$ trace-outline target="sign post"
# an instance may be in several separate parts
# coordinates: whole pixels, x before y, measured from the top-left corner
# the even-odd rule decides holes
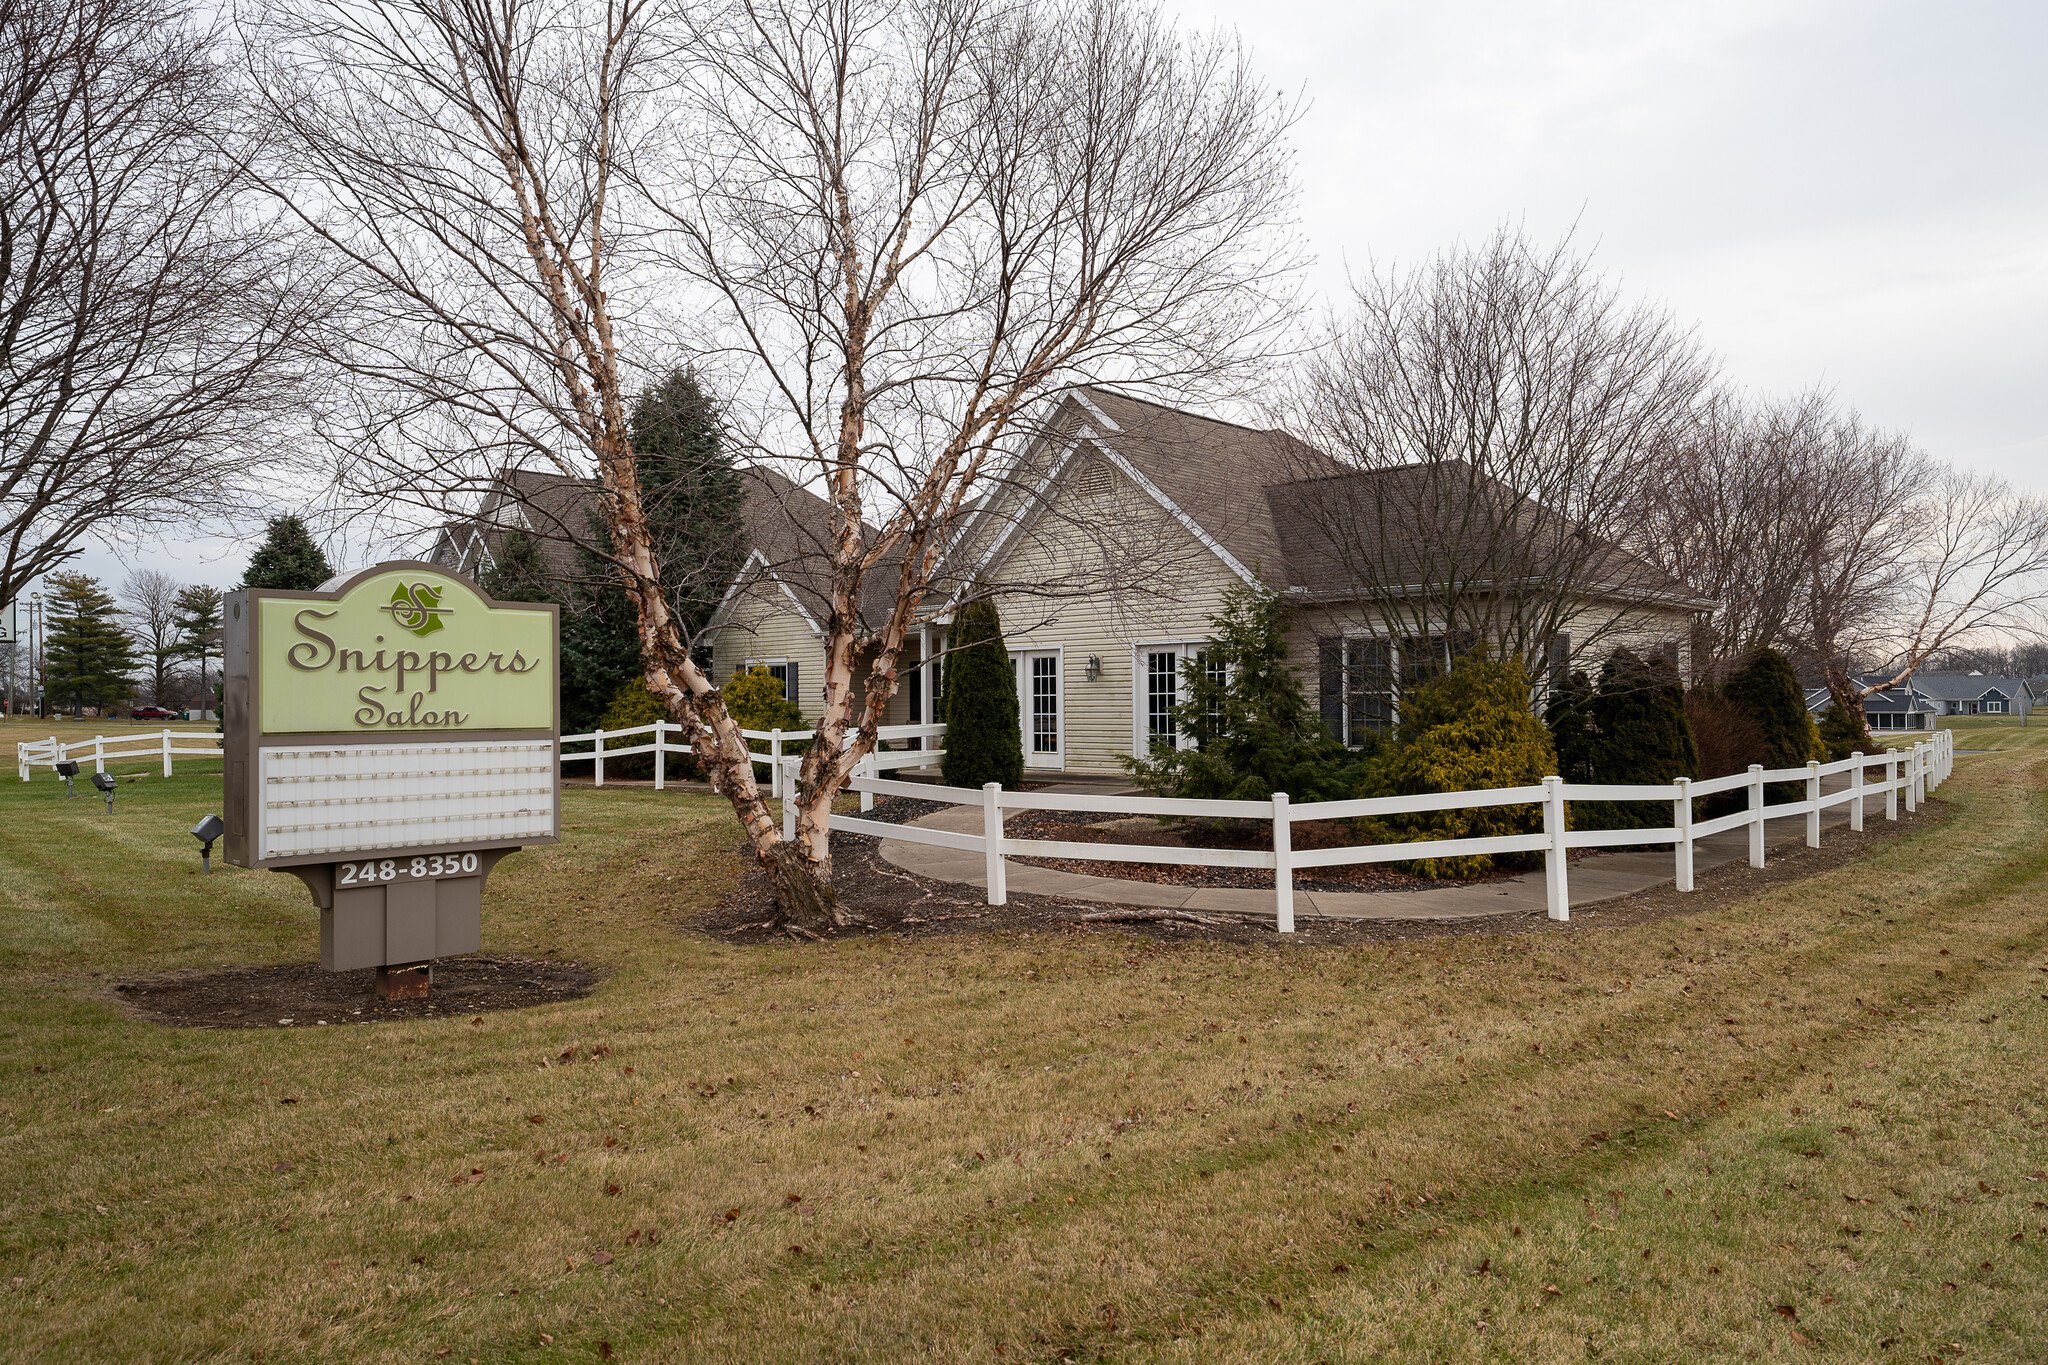
[[[332,972],[377,967],[379,994],[393,999],[427,994],[432,959],[480,950],[482,890],[491,868],[511,850],[559,840],[558,609],[553,605],[495,603],[467,579],[426,563],[399,561],[377,565],[314,593],[242,589],[224,600],[224,859],[233,865],[287,871],[306,884],[321,912],[321,965]]]

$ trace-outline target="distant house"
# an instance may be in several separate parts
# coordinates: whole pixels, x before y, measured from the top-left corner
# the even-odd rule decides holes
[[[1941,714],[1933,704],[1915,696],[1908,686],[1880,690],[1864,699],[1868,728],[1874,733],[1925,731],[1935,728],[1935,717]],[[1827,688],[1808,689],[1806,696],[1809,709],[1817,718],[1826,712],[1833,700]],[[1857,680],[1859,685],[1866,686],[1885,681],[1884,677],[1867,675]]]
[[[2024,679],[1974,673],[1964,675],[1915,675],[1908,684],[1916,696],[1931,706],[1937,715],[1952,716],[2005,715],[2026,716],[2030,712],[2033,695]]]
[[[1864,701],[1871,731],[1922,731],[1936,728],[1936,719],[1945,716],[2028,716],[2037,697],[2048,694],[2029,680],[1974,673],[1966,675],[1916,675],[1904,685],[1872,694]],[[1808,690],[1808,708],[1817,716],[1825,712],[1832,701],[1827,689]],[[1885,681],[1889,675],[1863,675],[1856,680],[1866,687]]]

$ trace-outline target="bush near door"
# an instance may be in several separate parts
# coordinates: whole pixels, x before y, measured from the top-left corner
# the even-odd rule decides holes
[[[994,602],[984,599],[967,603],[959,610],[952,627],[940,710],[946,727],[942,773],[947,786],[976,788],[995,781],[1008,790],[1020,789],[1024,778],[1020,709],[1015,675]]]

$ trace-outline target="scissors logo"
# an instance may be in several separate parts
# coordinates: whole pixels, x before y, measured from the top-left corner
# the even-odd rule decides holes
[[[395,589],[389,605],[378,608],[390,614],[396,626],[422,637],[444,628],[443,617],[453,611],[439,606],[443,591],[423,583],[409,585],[401,584]]]

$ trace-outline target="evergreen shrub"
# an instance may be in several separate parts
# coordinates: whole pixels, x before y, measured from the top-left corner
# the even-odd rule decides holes
[[[1827,752],[1824,761],[1833,762],[1849,758],[1853,753],[1874,754],[1879,747],[1864,727],[1852,721],[1837,702],[1831,702],[1820,722],[1819,731],[1821,741]]]
[[[1288,604],[1278,594],[1262,586],[1245,586],[1226,591],[1221,611],[1211,619],[1211,642],[1186,661],[1175,719],[1178,728],[1198,741],[1195,749],[1160,749],[1146,756],[1120,759],[1136,784],[1159,795],[1189,799],[1269,800],[1274,792],[1286,792],[1296,803],[1348,799],[1362,782],[1369,751],[1348,749],[1332,737],[1304,693],[1297,672],[1287,661]]]
[[[728,713],[742,729],[809,733],[801,708],[784,696],[784,683],[762,666],[732,676],[720,691]],[[808,746],[808,740],[785,739],[782,750],[785,755],[803,752]],[[772,740],[748,740],[750,749],[758,754],[771,752]]]
[[[1359,796],[1415,795],[1536,785],[1558,769],[1551,733],[1532,711],[1529,681],[1519,660],[1491,661],[1481,657],[1460,662],[1456,668],[1404,694],[1397,739],[1370,760]],[[1361,820],[1361,833],[1376,841],[1399,842],[1459,838],[1482,838],[1541,832],[1543,821],[1539,804],[1401,814]],[[1415,860],[1397,866],[1423,877],[1465,877],[1483,874],[1505,859],[1483,855]]]
[[[1014,671],[1002,633],[997,608],[991,600],[979,599],[960,607],[951,629],[940,708],[946,728],[941,766],[946,785],[976,789],[992,781],[1009,790],[1020,789],[1024,778],[1020,711]]]
[[[1759,760],[1768,769],[1798,768],[1813,760],[1825,758],[1827,752],[1805,700],[1805,693],[1788,659],[1779,652],[1766,648],[1729,676],[1722,690],[1724,695],[1754,721],[1764,740],[1764,757]],[[1804,800],[1804,783],[1772,783],[1769,795],[1775,801]]]
[[[666,707],[640,680],[622,684],[596,725],[608,732],[630,729],[668,719]],[[655,754],[635,754],[619,760],[606,759],[606,778],[644,780],[653,778]],[[667,777],[689,779],[698,775],[698,769],[691,755],[667,755]],[[626,737],[620,747],[632,747],[653,742],[654,734],[649,733]]]
[[[1660,786],[1680,777],[1699,778],[1700,758],[1684,705],[1684,693],[1673,664],[1661,659],[1645,660],[1626,649],[1615,649],[1603,667],[1597,687],[1580,672],[1553,699],[1545,714],[1558,752],[1559,772],[1569,782]],[[1573,827],[1593,829],[1649,828],[1669,825],[1670,809],[1659,802],[1574,802]]]

